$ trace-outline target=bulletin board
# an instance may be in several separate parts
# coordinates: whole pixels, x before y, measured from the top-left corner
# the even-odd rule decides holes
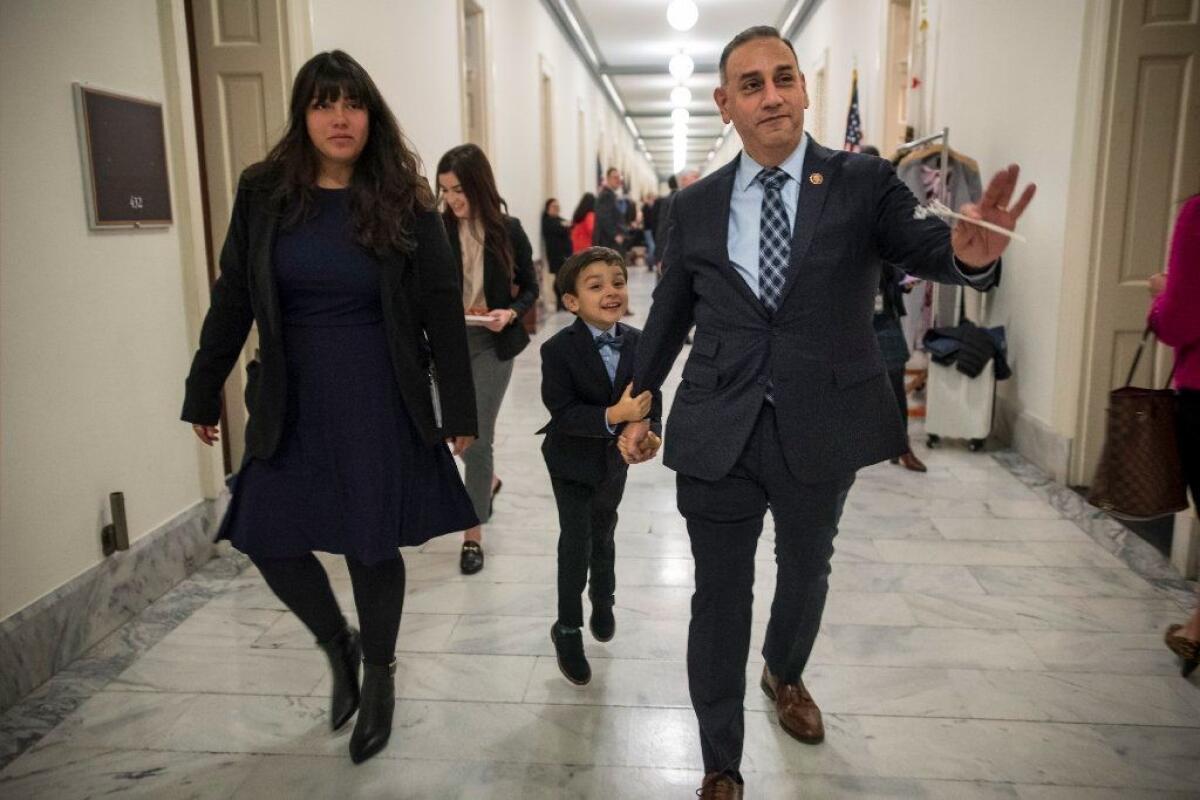
[[[170,225],[173,221],[162,109],[161,103],[111,92],[76,83],[73,86],[83,167],[89,226],[94,229],[159,227]]]

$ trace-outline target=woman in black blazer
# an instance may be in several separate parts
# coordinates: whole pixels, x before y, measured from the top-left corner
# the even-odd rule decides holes
[[[394,655],[404,597],[405,569],[398,548],[477,524],[447,442],[460,454],[476,434],[475,401],[453,257],[420,164],[368,74],[344,52],[315,55],[300,71],[294,83],[289,128],[265,160],[243,173],[199,345],[187,381],[182,417],[209,446],[218,439],[222,386],[244,345],[251,323],[259,325],[260,357],[249,366],[247,450],[219,536],[250,556],[273,591],[307,626],[329,658],[333,674],[331,726],[337,729],[359,710],[349,747],[356,764],[376,754],[388,741],[394,707]],[[362,632],[348,626],[314,550],[345,555]],[[436,408],[429,375],[435,369],[442,403]]]
[[[438,189],[444,204],[443,215],[460,280],[462,309],[468,314],[487,318],[486,322],[468,328],[468,343],[477,398],[478,440],[464,456],[467,490],[480,523],[465,532],[459,567],[464,574],[475,574],[483,568],[482,525],[491,517],[492,501],[502,484],[493,469],[493,447],[495,424],[512,372],[512,360],[526,347],[530,338],[519,321],[538,299],[538,279],[532,264],[532,247],[518,219],[508,216],[488,160],[478,146],[467,144],[450,149],[440,160],[437,167]]]
[[[547,267],[555,284],[556,310],[564,310],[561,293],[553,279],[572,252],[570,224],[561,217],[561,207],[557,198],[549,198],[545,204],[541,224],[541,228]]]

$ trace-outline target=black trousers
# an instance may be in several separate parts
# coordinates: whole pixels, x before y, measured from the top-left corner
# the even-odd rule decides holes
[[[587,586],[592,605],[610,606],[614,603],[615,581],[615,551],[614,534],[618,519],[617,511],[626,484],[627,470],[616,469],[601,483],[595,486],[552,478],[560,525],[557,557],[558,577],[558,622],[565,627],[581,628],[583,624],[582,593]]]
[[[1177,419],[1179,447],[1185,479],[1190,489],[1193,505],[1200,511],[1200,391],[1184,389],[1178,392],[1178,415]]]
[[[367,566],[347,556],[347,560],[361,631],[364,662],[377,665],[389,665],[394,657],[405,593],[405,566],[398,553],[397,558]],[[327,642],[339,634],[347,624],[335,597],[327,574],[317,558],[311,553],[303,557],[283,559],[252,559],[270,588],[301,621],[320,643]]]
[[[713,483],[682,475],[677,476],[678,506],[687,523],[695,565],[695,593],[692,600],[687,659],[691,699],[698,718],[705,772],[739,770],[744,736],[745,675],[751,632],[755,554],[765,512],[770,508],[775,524],[776,587],[763,653],[768,667],[777,678],[790,683],[799,680],[813,647],[824,608],[837,525],[855,475],[849,474],[821,484],[802,484],[789,473],[772,406],[765,404],[749,441],[732,472]]]
[[[895,395],[897,400],[901,421],[907,431],[908,419],[908,409],[905,388],[905,368],[901,367],[898,369],[892,369],[888,371],[888,376]]]

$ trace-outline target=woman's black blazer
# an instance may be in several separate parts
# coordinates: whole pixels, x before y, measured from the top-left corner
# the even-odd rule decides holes
[[[485,247],[484,266],[484,295],[490,310],[509,308],[516,312],[518,320],[495,335],[497,357],[503,361],[515,358],[528,344],[530,340],[520,320],[536,301],[539,293],[539,281],[532,263],[532,246],[518,219],[506,216],[505,220],[514,254],[514,274],[511,282],[491,249]],[[450,247],[453,252],[460,289],[459,307],[461,313],[462,252],[457,230],[449,232]],[[512,287],[515,283],[516,289],[514,297]]]
[[[239,182],[228,233],[220,257],[220,276],[211,289],[211,305],[201,328],[200,343],[187,378],[182,419],[195,424],[214,425],[220,420],[220,391],[246,340],[251,324],[257,322],[260,339],[259,358],[248,367],[246,449],[251,456],[267,459],[275,452],[283,429],[287,393],[282,320],[271,258],[280,215],[271,197],[272,185],[260,165],[246,170]],[[385,329],[395,374],[405,406],[425,441],[432,445],[447,436],[477,435],[476,402],[467,346],[460,288],[442,221],[435,211],[418,213],[414,222],[415,251],[410,255],[397,254],[381,260],[381,297]],[[429,380],[430,360],[438,383],[443,424],[436,423]]]

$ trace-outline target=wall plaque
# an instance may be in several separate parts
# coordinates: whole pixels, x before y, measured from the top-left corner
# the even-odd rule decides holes
[[[75,83],[73,85],[85,180],[85,190],[90,227],[94,229],[165,226],[171,224],[172,218],[162,107],[159,103],[100,90]]]

